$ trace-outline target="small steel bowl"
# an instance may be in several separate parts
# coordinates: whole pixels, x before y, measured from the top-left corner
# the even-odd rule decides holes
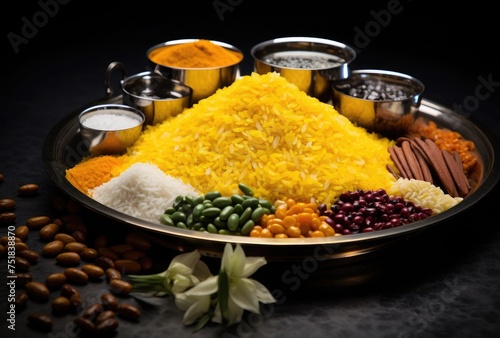
[[[192,89],[188,86],[176,80],[167,78],[160,74],[155,72],[148,71],[128,76],[124,64],[118,61],[114,61],[108,65],[105,75],[106,95],[113,96],[113,89],[111,85],[111,79],[112,73],[116,70],[121,71],[122,79],[120,82],[122,94],[122,103],[142,111],[145,116],[145,125],[153,125],[160,123],[169,118],[177,115],[189,106],[192,94]]]
[[[154,125],[179,114],[189,106],[192,94],[192,89],[188,86],[178,81],[164,77],[162,74],[147,71],[133,75],[122,80],[121,82],[123,93],[122,99],[124,104],[131,106],[143,112],[146,118],[145,124],[150,125]]]
[[[323,102],[331,101],[331,85],[333,81],[347,78],[350,73],[349,65],[356,57],[356,52],[351,46],[335,41],[321,38],[303,37],[284,37],[261,42],[251,49],[251,54],[254,60],[254,71],[259,74],[265,74],[269,72],[277,72],[309,95],[317,98]]]
[[[371,132],[375,132],[388,137],[396,137],[405,135],[409,127],[413,124],[420,105],[425,86],[421,81],[409,75],[392,71],[367,69],[365,70],[353,70],[348,78],[333,83],[333,105],[338,112],[345,116],[353,123],[366,129]]]
[[[84,143],[92,156],[121,154],[138,139],[142,131],[145,120],[145,115],[140,111],[130,106],[118,104],[103,104],[90,107],[82,111],[78,116],[79,130]]]
[[[153,61],[154,55],[161,52],[164,48],[168,48],[175,45],[195,42],[201,39],[179,39],[165,42],[154,46],[148,49],[146,55],[148,61],[148,65],[152,71],[159,73],[168,78],[179,81],[192,88],[192,94],[190,106],[196,103],[200,100],[210,96],[220,89],[230,85],[234,82],[239,74],[240,66],[244,56],[241,50],[236,47],[226,43],[218,41],[210,40],[211,42],[224,48],[230,51],[241,55],[239,61],[235,63],[218,67],[202,68],[194,68],[178,67],[165,64],[161,64]]]

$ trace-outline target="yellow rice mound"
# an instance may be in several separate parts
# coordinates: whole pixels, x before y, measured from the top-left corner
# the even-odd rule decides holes
[[[148,126],[139,139],[122,158],[124,164],[114,168],[112,174],[117,176],[132,164],[139,162],[154,163],[167,174],[179,178],[202,192],[218,190],[225,195],[239,193],[237,183],[241,182],[254,189],[254,195],[272,200],[292,198],[300,202],[313,200],[330,204],[344,191],[359,189],[388,189],[396,181],[386,168],[387,163],[393,165],[387,149],[393,142],[354,125],[331,106],[309,96],[276,72],[263,75],[253,73],[236,80],[231,86],[220,89],[213,95],[199,102],[179,115],[154,126]]]

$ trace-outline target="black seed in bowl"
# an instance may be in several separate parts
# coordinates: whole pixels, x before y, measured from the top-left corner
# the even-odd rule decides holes
[[[389,84],[382,82],[368,81],[351,87],[347,92],[347,94],[354,97],[359,98],[370,100],[388,100],[401,101],[407,99],[410,95],[407,93],[400,87],[396,85]]]

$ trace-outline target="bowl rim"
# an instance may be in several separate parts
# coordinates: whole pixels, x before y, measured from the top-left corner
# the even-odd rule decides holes
[[[143,72],[137,73],[129,76],[120,81],[122,88],[123,92],[130,96],[140,100],[153,101],[162,101],[160,102],[169,101],[182,100],[186,99],[190,100],[193,92],[193,90],[191,87],[180,81],[175,79],[169,78],[157,72],[149,71],[145,71]],[[129,80],[135,80],[133,79],[148,77],[148,76],[157,78],[161,78],[161,80],[169,82],[177,86],[182,87],[183,91],[175,90],[171,90],[171,92],[175,92],[182,96],[176,97],[154,98],[138,95],[131,92],[125,88],[125,83]]]
[[[349,45],[335,40],[316,37],[311,37],[300,36],[296,37],[284,37],[271,39],[258,43],[251,48],[250,53],[254,60],[273,67],[277,67],[283,69],[306,70],[304,71],[319,70],[323,70],[339,68],[344,65],[348,65],[356,59],[357,53],[355,49]],[[280,66],[267,62],[261,57],[257,56],[258,53],[270,46],[277,46],[281,45],[286,46],[291,43],[307,43],[311,46],[328,46],[337,48],[340,50],[347,51],[349,58],[342,56],[345,62],[339,62],[339,65],[335,67],[307,68],[288,67]],[[294,51],[298,49],[288,49],[282,51]],[[312,51],[317,51],[313,49]]]
[[[241,64],[245,57],[243,51],[237,47],[231,44],[224,42],[216,40],[201,38],[187,38],[181,39],[171,40],[156,44],[147,49],[146,53],[146,57],[149,62],[153,64],[161,67],[179,70],[197,70],[201,71],[206,70],[219,69],[237,66],[237,65]],[[167,65],[160,64],[153,61],[149,56],[152,51],[160,48],[170,46],[189,43],[195,42],[202,40],[207,40],[215,44],[230,50],[240,53],[241,57],[240,60],[234,63],[225,65],[224,66],[208,67],[198,68],[200,67],[179,67]]]
[[[333,82],[332,87],[335,94],[340,94],[350,98],[368,102],[378,102],[382,103],[387,102],[402,102],[419,98],[425,90],[425,86],[423,82],[414,76],[404,73],[390,70],[380,69],[357,69],[351,71],[351,74],[347,78]],[[378,79],[389,78],[406,80],[411,83],[415,93],[402,99],[382,99],[372,100],[354,96],[347,93],[338,87],[343,84],[348,83],[354,78],[372,78],[374,77]]]
[[[133,129],[138,127],[142,127],[146,119],[144,113],[137,109],[133,107],[127,105],[114,103],[110,103],[106,104],[102,104],[91,106],[85,109],[78,114],[78,123],[80,128],[83,129],[90,130],[98,132],[113,132]],[[93,113],[98,114],[98,111],[104,111],[107,110],[119,110],[130,113],[129,116],[137,116],[139,117],[138,121],[139,123],[133,126],[128,127],[124,128],[106,129],[98,129],[90,127],[84,125],[82,121],[83,116]]]

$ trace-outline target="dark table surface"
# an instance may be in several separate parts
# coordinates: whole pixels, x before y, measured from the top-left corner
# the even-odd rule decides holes
[[[253,66],[249,52],[252,46],[262,41],[282,36],[315,36],[340,41],[355,47],[359,53],[352,68],[388,69],[413,75],[426,84],[424,97],[462,113],[495,139],[500,135],[500,74],[494,11],[481,2],[441,10],[417,1],[358,2],[340,5],[334,2],[330,10],[318,1],[307,1],[296,6],[288,2],[238,1],[210,1],[202,5],[190,2],[176,3],[170,8],[151,1],[134,2],[133,6],[113,0],[104,6],[96,2],[42,1],[32,0],[3,13],[3,55],[5,59],[2,79],[0,124],[0,172],[5,176],[0,188],[0,196],[16,199],[16,226],[24,224],[29,217],[43,215],[60,216],[50,203],[54,195],[66,197],[49,178],[42,165],[42,145],[54,125],[67,116],[104,97],[104,71],[111,61],[122,61],[130,74],[144,70],[146,49],[158,43],[179,38],[205,38],[222,41],[238,46],[246,54],[240,73],[249,75]],[[482,200],[460,215],[369,258],[317,271],[301,277],[298,287],[293,289],[283,280],[284,272],[293,268],[293,264],[267,264],[255,276],[269,288],[283,291],[283,298],[260,317],[248,315],[241,324],[229,328],[212,325],[195,334],[181,323],[182,314],[169,299],[156,299],[154,304],[143,304],[132,298],[127,300],[142,307],[143,314],[138,324],[120,320],[116,337],[171,336],[256,337],[500,337],[500,232],[497,210],[499,188],[497,184]],[[52,332],[38,332],[27,326],[27,315],[36,311],[50,313],[50,303],[31,301],[25,309],[15,314],[15,331],[8,329],[8,315],[3,311],[0,327],[1,337],[75,337],[71,327],[74,314],[55,316]],[[82,208],[81,213],[86,220],[91,238],[103,234],[117,238],[134,229]],[[42,281],[49,273],[63,271],[52,259],[42,258],[29,269],[34,279]],[[7,259],[0,259],[0,304],[7,304]],[[88,301],[107,288],[106,282],[86,285],[82,294]],[[17,188],[25,183],[37,183],[41,189],[35,197],[18,196]],[[163,264],[176,253],[156,246],[152,253],[154,260]],[[26,240],[29,247],[39,251],[44,243],[33,233]],[[6,235],[8,226],[1,225],[0,235]]]

